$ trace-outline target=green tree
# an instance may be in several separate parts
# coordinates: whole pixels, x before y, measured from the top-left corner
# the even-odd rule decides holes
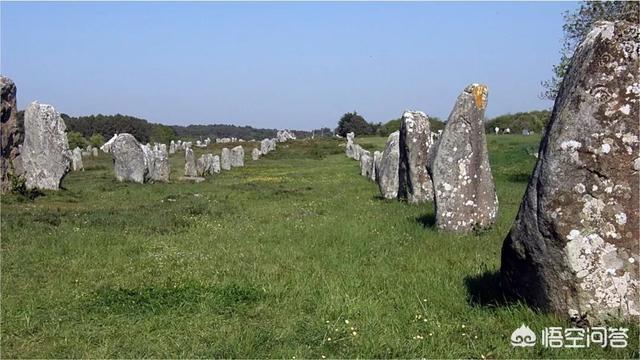
[[[104,137],[101,134],[95,133],[90,137],[89,142],[89,144],[94,147],[98,147],[102,146],[105,142],[105,141]]]
[[[553,66],[553,74],[551,79],[542,82],[543,90],[540,97],[545,99],[555,100],[561,83],[569,68],[572,58],[577,46],[583,41],[593,26],[598,21],[608,21],[625,20],[637,24],[640,22],[640,2],[636,1],[584,1],[575,11],[568,11],[564,13],[564,19],[565,23],[563,26],[564,40],[559,63]]]
[[[67,134],[68,143],[70,149],[75,149],[76,147],[85,148],[88,144],[87,140],[83,137],[81,133],[73,131],[72,131]]]
[[[157,124],[155,124],[151,130],[150,141],[152,142],[165,143],[169,143],[171,140],[176,138],[176,134],[174,129],[168,126]]]
[[[355,111],[352,113],[345,113],[339,121],[336,131],[339,135],[344,137],[348,132],[353,132],[357,135],[370,135],[375,133],[375,127],[370,124],[360,115]]]

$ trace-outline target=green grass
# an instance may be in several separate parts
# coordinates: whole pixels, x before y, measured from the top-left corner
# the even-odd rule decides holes
[[[500,202],[500,216],[492,230],[477,235],[457,236],[436,232],[432,205],[412,206],[402,202],[380,200],[376,185],[360,176],[358,163],[345,157],[339,142],[331,140],[303,141],[278,145],[278,150],[256,162],[250,160],[250,145],[245,143],[246,167],[210,177],[203,183],[134,184],[116,183],[108,155],[85,160],[86,171],[68,174],[63,183],[65,190],[30,199],[15,195],[2,197],[1,357],[90,357],[109,358],[156,357],[329,358],[444,357],[448,358],[515,357],[638,358],[638,326],[631,327],[630,346],[621,350],[593,348],[572,350],[511,348],[509,334],[523,323],[539,332],[544,326],[571,326],[566,320],[539,313],[520,303],[504,304],[496,287],[501,244],[513,221],[535,160],[528,152],[537,147],[538,137],[489,136],[491,160]],[[173,179],[183,174],[183,153],[171,157]],[[362,138],[357,141],[370,149],[383,149],[385,138]]]

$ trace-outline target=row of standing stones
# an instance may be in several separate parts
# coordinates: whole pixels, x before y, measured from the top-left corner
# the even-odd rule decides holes
[[[598,322],[610,318],[637,319],[640,315],[639,266],[640,257],[639,188],[640,156],[638,119],[640,115],[639,44],[639,25],[625,22],[602,22],[597,24],[577,49],[554,105],[552,116],[541,143],[537,162],[514,224],[503,245],[501,275],[503,290],[545,310]],[[426,116],[420,112],[405,112],[401,130],[390,135],[383,152],[368,153],[353,142],[353,133],[347,137],[347,155],[361,161],[362,174],[377,180],[383,198],[405,198],[411,204],[434,200],[436,207],[436,224],[439,229],[461,233],[489,227],[495,221],[498,205],[487,153],[483,124],[487,95],[486,87],[474,84],[466,88],[459,97],[442,134],[437,142],[431,137]],[[24,139],[20,139],[17,127],[15,84],[9,79],[2,76],[2,135],[1,189],[3,193],[11,189],[11,176],[23,174],[27,188],[58,189],[62,178],[70,169],[73,154],[68,147],[64,122],[52,106],[34,102],[25,110]],[[120,134],[112,143],[117,179],[141,182],[165,180],[169,172],[165,146],[141,146],[130,134]],[[260,151],[263,155],[272,144],[262,141]]]
[[[612,320],[637,321],[640,316],[639,262],[640,258],[640,173],[639,121],[640,117],[640,81],[638,77],[640,45],[640,26],[622,22],[598,22],[577,49],[555,102],[551,118],[540,145],[537,161],[514,223],[503,244],[501,259],[501,288],[506,296],[520,298],[537,308],[566,316],[579,323],[594,324]],[[462,233],[490,227],[497,217],[498,203],[489,161],[483,123],[487,97],[487,87],[474,84],[466,88],[458,98],[440,139],[432,142],[428,120],[422,112],[408,111],[403,114],[400,131],[391,134],[382,153],[377,151],[372,155],[355,143],[353,133],[347,136],[346,155],[360,161],[362,175],[377,181],[382,196],[387,199],[402,198],[413,204],[434,200],[437,229]]]
[[[98,156],[98,149],[90,146],[84,151],[78,147],[73,150],[69,149],[65,123],[58,112],[50,105],[33,102],[26,108],[24,116],[24,139],[20,138],[17,125],[16,86],[12,80],[0,75],[2,94],[2,125],[1,193],[10,192],[14,186],[12,179],[23,178],[26,189],[58,190],[63,178],[70,170],[77,171],[84,170],[82,156]],[[223,170],[244,166],[244,149],[239,145],[232,149],[222,148],[222,155],[204,154],[195,162],[191,142],[172,141],[168,149],[166,144],[140,144],[132,134],[123,133],[115,135],[99,149],[112,155],[116,180],[120,181],[143,183],[168,182],[170,174],[169,154],[173,154],[179,150],[185,150],[185,177],[180,179],[202,181],[201,176],[218,173]],[[252,150],[252,159],[256,160],[276,149],[276,143],[296,139],[295,135],[287,130],[279,130],[276,138],[262,140],[259,147]],[[216,143],[226,143],[236,139],[216,139]],[[204,144],[196,144],[200,147],[206,147],[211,140],[207,139]]]

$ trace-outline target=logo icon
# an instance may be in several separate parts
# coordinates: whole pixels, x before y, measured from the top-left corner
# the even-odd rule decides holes
[[[535,346],[536,342],[536,336],[534,332],[528,327],[524,324],[523,324],[511,334],[511,345],[515,347],[530,347]]]

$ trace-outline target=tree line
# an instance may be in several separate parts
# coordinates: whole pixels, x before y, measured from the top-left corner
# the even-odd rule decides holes
[[[500,115],[485,122],[485,131],[491,134],[496,126],[503,130],[509,128],[512,133],[519,133],[525,129],[541,133],[546,126],[550,118],[551,114],[549,110],[537,110],[533,111]],[[354,111],[346,113],[341,117],[335,130],[336,134],[344,137],[348,132],[353,132],[358,136],[387,136],[393,132],[400,129],[401,119],[393,119],[385,123],[368,123],[363,116]],[[430,121],[430,127],[432,132],[437,132],[444,129],[446,123],[439,118],[434,116],[428,116]]]

